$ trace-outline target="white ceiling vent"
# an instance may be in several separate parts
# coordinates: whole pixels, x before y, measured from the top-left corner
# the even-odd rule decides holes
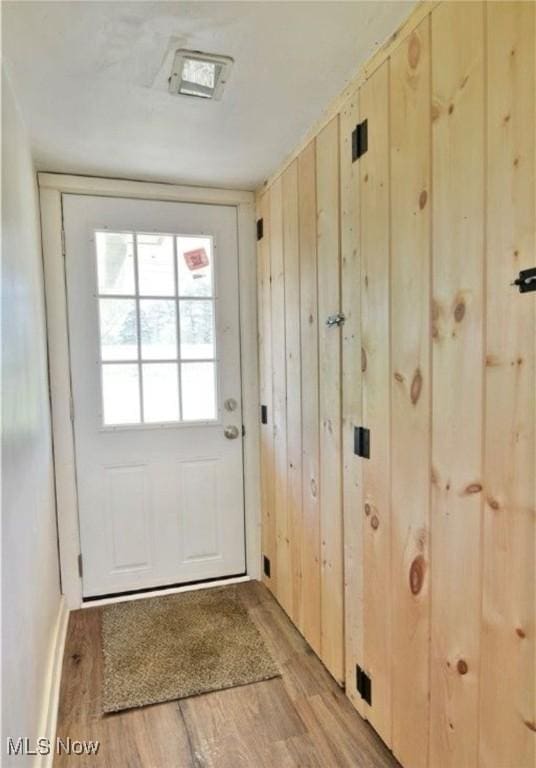
[[[182,49],[176,51],[169,83],[169,93],[198,97],[208,99],[221,99],[223,88],[229,76],[233,61],[231,57],[207,54],[197,51],[190,51]]]

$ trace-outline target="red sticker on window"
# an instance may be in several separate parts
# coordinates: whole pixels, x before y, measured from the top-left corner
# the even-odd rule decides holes
[[[201,248],[193,250],[184,253],[184,258],[188,268],[192,271],[204,268],[209,265],[209,259],[205,248]]]

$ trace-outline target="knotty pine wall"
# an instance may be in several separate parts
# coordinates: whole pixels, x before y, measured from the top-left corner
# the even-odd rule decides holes
[[[262,426],[263,552],[270,562],[269,588],[353,702],[407,768],[530,768],[535,762],[535,546],[536,488],[535,421],[536,293],[521,295],[511,284],[521,269],[536,266],[535,207],[535,4],[528,2],[442,2],[417,11],[397,38],[356,83],[355,90],[316,135],[258,195],[258,214],[265,234],[258,244],[261,396],[269,420]],[[357,122],[368,121],[368,152],[352,164],[350,136]],[[371,458],[353,455],[354,425],[371,429]],[[356,690],[356,663],[372,679],[372,702],[368,706]],[[341,310],[347,318],[342,328],[326,327],[326,317]]]

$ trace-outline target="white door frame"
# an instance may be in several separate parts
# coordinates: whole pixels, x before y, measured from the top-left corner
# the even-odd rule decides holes
[[[247,575],[252,579],[260,576],[260,510],[259,411],[257,348],[257,307],[255,217],[255,196],[252,192],[78,176],[49,173],[38,173],[41,217],[46,304],[49,375],[53,438],[60,567],[63,593],[69,610],[80,608],[82,604],[82,585],[78,569],[80,546],[76,478],[76,466],[72,412],[72,400],[64,252],[62,194],[72,194],[232,206],[236,208],[238,240],[241,362],[244,436],[244,483]]]

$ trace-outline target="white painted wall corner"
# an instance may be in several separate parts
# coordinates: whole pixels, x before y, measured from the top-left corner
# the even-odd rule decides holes
[[[50,754],[38,756],[35,764],[37,768],[52,768],[54,757],[54,744],[56,733],[60,688],[64,652],[69,615],[69,610],[64,596],[62,596],[60,602],[57,618],[52,640],[46,673],[41,713],[40,727],[38,733],[40,738],[47,738],[52,748]]]

